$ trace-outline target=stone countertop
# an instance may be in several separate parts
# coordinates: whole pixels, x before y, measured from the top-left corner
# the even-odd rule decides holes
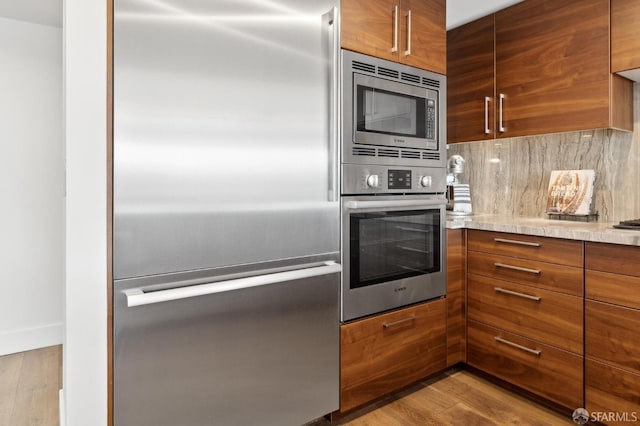
[[[531,217],[522,217],[491,215],[454,216],[446,215],[446,229],[472,229],[510,233],[568,239],[629,245],[640,246],[640,231],[616,229],[612,227],[614,223],[598,222],[579,222]]]

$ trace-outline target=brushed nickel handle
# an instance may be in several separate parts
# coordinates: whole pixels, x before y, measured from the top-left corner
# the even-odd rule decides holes
[[[389,323],[383,323],[383,327],[385,328],[389,328],[406,322],[410,322],[415,320],[416,318],[416,316],[414,315],[412,316],[404,319]]]
[[[540,355],[542,351],[540,350],[532,349],[518,344],[502,338],[498,336],[495,336],[494,339],[498,342],[507,345],[538,356],[540,356]]]
[[[494,238],[494,241],[503,243],[520,245],[527,246],[535,247],[539,247],[543,244],[537,243],[524,241],[514,240],[499,238]]]
[[[505,94],[500,93],[499,98],[499,132],[504,133],[506,130],[504,126],[503,125],[503,102],[506,97]]]
[[[485,102],[484,100],[485,106],[485,128],[484,133],[486,134],[490,134],[491,132],[489,124],[489,109],[490,97],[485,97]]]
[[[497,292],[515,296],[531,300],[537,301],[541,301],[541,297],[537,296],[534,296],[523,293],[518,292],[501,288],[500,287],[496,287],[493,289]]]
[[[496,262],[495,264],[494,262],[494,266],[502,268],[514,270],[531,273],[534,274],[540,274],[541,272],[540,270],[527,268],[511,265]]]
[[[404,53],[405,57],[411,55],[411,10],[408,10],[407,15],[407,49]]]
[[[394,40],[393,45],[390,52],[394,53],[398,51],[398,7],[397,3],[394,7],[393,11],[394,19],[394,33],[393,38]]]

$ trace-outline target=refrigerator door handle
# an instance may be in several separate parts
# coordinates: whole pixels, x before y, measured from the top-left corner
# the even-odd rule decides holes
[[[157,291],[148,292],[144,292],[143,288],[128,289],[123,291],[126,297],[128,307],[152,304],[218,293],[283,282],[303,279],[318,276],[341,272],[341,265],[331,261],[325,262],[323,266],[299,269],[295,270],[242,278],[190,286],[184,286]]]
[[[338,158],[340,111],[340,56],[339,33],[339,17],[338,8],[334,7],[330,11],[323,15],[323,22],[327,28],[329,51],[328,55],[329,69],[329,137],[328,146],[329,150],[328,155],[328,202],[337,202],[339,199],[338,174],[339,158]]]

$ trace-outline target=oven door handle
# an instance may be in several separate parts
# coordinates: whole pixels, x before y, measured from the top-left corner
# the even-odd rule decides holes
[[[391,208],[418,207],[444,207],[446,204],[446,199],[434,199],[430,200],[390,200],[384,201],[380,200],[372,201],[359,201],[355,200],[345,201],[344,206],[349,210],[360,210],[376,208],[384,209]]]

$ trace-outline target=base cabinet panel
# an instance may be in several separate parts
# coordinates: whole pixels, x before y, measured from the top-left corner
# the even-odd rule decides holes
[[[467,356],[468,364],[565,407],[572,409],[583,406],[583,358],[575,354],[568,352],[488,326],[468,320],[468,352]]]
[[[592,416],[601,414],[608,418],[598,418],[602,423],[610,425],[623,425],[634,424],[640,420],[640,375],[592,360],[586,359],[586,389],[586,408]]]
[[[341,372],[340,411],[345,412],[399,389],[446,368],[446,298],[434,301],[349,323],[341,326]]]

